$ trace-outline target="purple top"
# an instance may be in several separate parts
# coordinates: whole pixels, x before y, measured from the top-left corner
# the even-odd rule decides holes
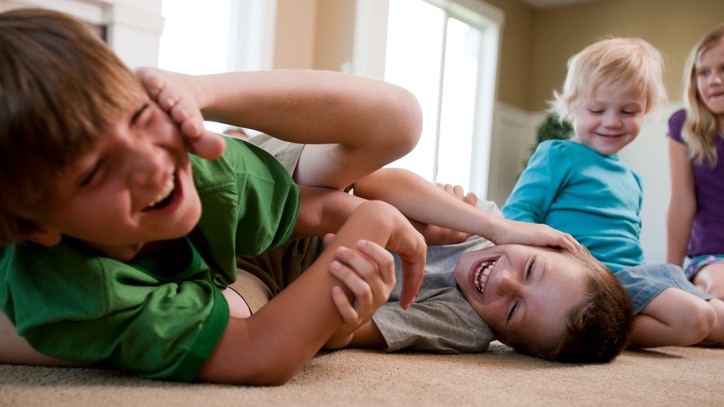
[[[718,159],[717,165],[712,169],[707,163],[699,165],[692,163],[697,207],[693,222],[690,240],[687,250],[687,256],[691,257],[710,254],[724,254],[724,141],[723,137],[718,137],[716,143]],[[684,144],[681,131],[686,118],[686,110],[680,110],[671,115],[669,122],[669,128],[667,136],[671,139]],[[672,194],[677,192],[672,190]]]

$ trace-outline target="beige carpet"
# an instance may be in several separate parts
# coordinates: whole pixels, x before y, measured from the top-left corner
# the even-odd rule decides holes
[[[627,351],[609,365],[562,365],[517,354],[495,341],[487,354],[439,355],[412,353],[388,354],[380,351],[350,350],[320,354],[307,364],[290,383],[279,387],[253,387],[201,384],[184,384],[145,380],[117,372],[93,369],[66,369],[0,365],[0,406],[203,406],[498,406],[724,406],[724,349],[667,347],[648,351]]]

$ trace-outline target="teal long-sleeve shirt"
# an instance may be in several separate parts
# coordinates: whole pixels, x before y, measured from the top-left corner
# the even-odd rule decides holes
[[[604,156],[580,143],[569,140],[549,140],[540,144],[531,158],[525,170],[521,175],[503,210],[504,217],[513,220],[547,224],[554,228],[571,234],[599,260],[615,272],[628,267],[644,264],[643,250],[640,243],[641,221],[640,214],[643,198],[642,178],[616,155]]]

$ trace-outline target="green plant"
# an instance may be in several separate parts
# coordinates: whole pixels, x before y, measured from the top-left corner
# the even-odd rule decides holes
[[[572,125],[567,121],[561,121],[558,115],[554,113],[548,113],[537,128],[537,142],[533,149],[540,143],[543,141],[551,139],[569,139],[573,133]]]
[[[555,139],[569,139],[573,134],[573,129],[571,123],[565,120],[561,121],[556,113],[548,113],[537,127],[537,137],[536,142],[530,149],[530,154],[531,156],[540,143],[546,140]],[[527,159],[523,166],[527,166]]]

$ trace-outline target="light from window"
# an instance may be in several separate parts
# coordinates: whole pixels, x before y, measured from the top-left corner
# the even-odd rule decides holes
[[[389,165],[406,168],[434,182],[459,184],[470,190],[471,165],[477,97],[479,93],[477,79],[479,75],[478,57],[481,52],[481,39],[480,30],[450,16],[442,9],[422,0],[389,0],[387,43],[385,65],[385,80],[408,89],[419,99],[423,113],[423,127],[421,139],[415,149],[406,156]]]
[[[190,74],[203,74],[223,72],[227,70],[227,63],[229,44],[229,26],[230,0],[162,0],[162,13],[164,20],[163,32],[160,40],[159,61],[159,68]]]

